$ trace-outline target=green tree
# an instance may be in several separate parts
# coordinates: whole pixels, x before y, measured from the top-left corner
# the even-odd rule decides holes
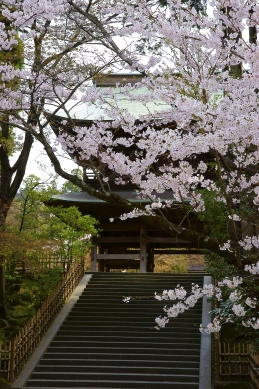
[[[14,201],[7,219],[6,232],[0,236],[5,237],[5,244],[0,245],[0,254],[5,253],[8,280],[10,281],[15,275],[14,271],[17,266],[22,267],[24,278],[26,280],[26,269],[30,269],[30,274],[34,278],[27,280],[25,298],[29,299],[29,284],[34,285],[32,289],[39,288],[39,298],[36,305],[45,298],[45,293],[43,297],[41,286],[49,279],[51,286],[56,278],[57,274],[49,274],[48,268],[45,269],[44,264],[47,266],[49,257],[54,257],[63,265],[63,270],[67,270],[73,262],[80,259],[85,256],[87,250],[90,245],[90,235],[97,235],[96,220],[88,215],[82,216],[76,207],[71,207],[67,209],[60,207],[48,207],[42,202],[48,199],[54,194],[59,193],[68,187],[64,183],[60,191],[57,186],[57,181],[56,177],[52,177],[49,181],[43,182],[36,175],[30,175],[25,179],[20,191]],[[4,283],[0,286],[4,289]]]

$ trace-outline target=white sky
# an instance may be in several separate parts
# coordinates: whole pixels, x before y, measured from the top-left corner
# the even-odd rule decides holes
[[[25,178],[32,174],[33,174],[39,177],[43,180],[47,180],[50,174],[54,175],[55,173],[54,169],[51,164],[42,146],[39,142],[35,141],[34,142],[26,169]],[[66,157],[65,155],[60,157],[60,159],[62,166],[66,171],[71,172],[71,170],[78,167],[72,160],[68,155]],[[11,165],[15,162],[18,156],[18,153],[11,158]],[[40,168],[40,164],[45,166],[44,170]],[[61,183],[64,181],[61,177],[60,181]]]

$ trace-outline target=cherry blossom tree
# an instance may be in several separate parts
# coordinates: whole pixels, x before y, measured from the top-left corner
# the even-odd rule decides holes
[[[156,319],[158,326],[163,327],[169,319],[190,308],[203,296],[213,297],[218,303],[214,320],[205,330],[209,332],[218,332],[224,323],[233,322],[254,331],[258,331],[257,298],[258,252],[259,246],[258,223],[259,185],[258,88],[259,58],[258,54],[257,35],[259,20],[259,5],[253,1],[220,0],[210,2],[210,13],[203,14],[177,0],[168,0],[164,8],[148,1],[117,5],[115,12],[126,15],[123,28],[114,30],[118,35],[131,36],[138,48],[138,39],[148,44],[151,51],[147,61],[134,61],[128,68],[144,73],[145,77],[140,84],[121,86],[121,94],[130,101],[141,101],[148,112],[137,118],[128,111],[119,107],[119,101],[111,88],[108,107],[106,97],[96,92],[85,96],[85,101],[102,107],[113,120],[109,122],[98,121],[90,127],[73,127],[74,134],[61,127],[59,140],[66,149],[83,161],[97,161],[103,167],[100,174],[104,183],[102,194],[106,194],[105,183],[115,179],[118,184],[134,183],[139,191],[139,196],[151,200],[147,206],[130,209],[130,205],[125,202],[125,212],[121,219],[139,217],[166,229],[173,236],[190,240],[232,262],[238,270],[245,270],[248,274],[244,283],[242,277],[225,278],[216,285],[194,286],[190,295],[180,288],[172,291],[165,291],[158,299],[179,300],[177,304],[164,308],[168,316]],[[159,194],[171,190],[174,198],[186,211],[186,219],[191,211],[206,222],[204,234],[198,234],[190,221],[188,230],[172,224],[165,216],[164,210],[175,207],[173,201],[162,202]]]
[[[18,186],[18,171],[24,172],[23,160],[27,160],[34,138],[41,142],[56,172],[93,195],[124,208],[126,213],[120,217],[140,217],[149,223],[164,229],[173,236],[189,240],[229,260],[240,270],[257,261],[259,244],[258,235],[258,213],[259,193],[258,178],[258,77],[259,61],[257,39],[259,5],[253,1],[222,0],[210,3],[211,12],[207,14],[177,0],[125,2],[55,0],[38,4],[27,1],[4,0],[2,13],[8,20],[8,34],[5,23],[1,24],[1,43],[3,50],[10,51],[18,44],[17,31],[24,46],[24,68],[18,69],[8,62],[1,65],[3,98],[0,103],[0,111],[8,115],[8,119],[2,119],[2,126],[17,128],[25,132],[21,155],[17,163],[11,168],[1,155],[1,164],[9,172],[9,185]],[[95,88],[89,87],[89,80],[98,72],[113,69],[117,61],[131,71],[138,71],[144,75],[142,82],[120,88],[124,97],[130,101],[141,101],[147,113],[136,117],[120,107],[114,90],[106,89],[106,96]],[[61,108],[66,112],[66,122],[60,124],[59,143],[80,162],[90,161],[101,166],[102,189],[97,192],[88,184],[63,170],[51,141],[50,123]],[[88,105],[101,105],[112,120],[108,122],[97,121],[90,127],[77,127],[66,103],[79,100]],[[162,212],[168,207],[172,208],[175,201],[185,210],[187,219],[190,212],[205,220],[206,229],[203,234],[196,231],[190,219],[188,229],[171,223]],[[138,187],[139,195],[149,199],[150,203],[145,207],[134,208],[130,202],[109,191],[106,181],[114,180],[121,185],[131,182]],[[133,50],[127,47],[122,50],[117,46],[115,36],[130,40]],[[173,193],[173,201],[161,202],[159,194],[169,190]],[[147,44],[145,59],[138,58],[139,41]],[[222,228],[216,229],[211,219],[212,209],[217,217],[216,221]],[[11,198],[4,195],[1,200],[6,209]],[[12,80],[18,80],[16,88],[4,84]],[[73,131],[67,131],[68,125],[73,127]],[[107,103],[107,93],[109,93],[109,107]],[[44,116],[47,108],[50,113]]]
[[[256,33],[258,26],[258,5],[253,2],[223,1],[211,2],[211,15],[199,13],[193,8],[176,1],[167,1],[166,7],[158,7],[152,3],[143,1],[137,4],[125,5],[118,4],[114,12],[127,15],[124,27],[114,31],[119,35],[145,37],[159,46],[159,54],[151,53],[147,62],[134,61],[130,68],[146,75],[138,85],[121,87],[121,93],[131,101],[141,101],[149,112],[137,118],[124,109],[120,109],[114,93],[110,89],[110,94],[114,103],[104,109],[114,120],[110,123],[99,121],[89,128],[74,128],[76,136],[61,129],[60,143],[71,153],[75,153],[80,160],[86,161],[93,158],[103,165],[102,175],[105,182],[115,175],[118,184],[133,183],[139,188],[139,195],[150,199],[150,204],[145,207],[128,211],[120,217],[145,217],[179,237],[199,242],[200,246],[211,250],[231,259],[238,269],[242,269],[245,263],[257,258],[258,240],[257,228],[258,218],[258,73],[258,47],[256,43]],[[189,230],[174,225],[160,216],[164,208],[173,207],[173,202],[162,203],[158,195],[168,190],[172,191],[174,199],[184,206],[188,198],[190,202],[186,210],[186,218],[190,210],[202,218],[212,203],[221,208],[224,215],[225,233],[220,236],[209,231],[199,235],[190,224]],[[86,102],[105,105],[107,98],[95,91],[84,96]],[[158,108],[148,109],[153,102]]]
[[[1,95],[0,104],[0,129],[1,133],[0,162],[1,174],[0,197],[0,246],[5,248],[5,221],[12,202],[20,186],[24,176],[29,156],[35,141],[41,142],[57,172],[66,179],[82,186],[84,182],[74,174],[69,174],[61,165],[53,144],[52,129],[50,125],[54,114],[61,108],[66,110],[65,103],[69,101],[73,105],[77,103],[92,78],[101,71],[108,71],[112,68],[121,67],[121,62],[131,64],[135,57],[125,43],[119,48],[114,38],[114,30],[123,25],[123,17],[113,12],[114,1],[102,1],[56,0],[35,2],[31,0],[2,0],[0,7],[1,12],[0,21],[0,91]],[[4,265],[7,259],[4,249],[1,253],[0,264],[0,314],[7,316],[4,300]],[[18,158],[12,164],[10,157],[13,153]]]

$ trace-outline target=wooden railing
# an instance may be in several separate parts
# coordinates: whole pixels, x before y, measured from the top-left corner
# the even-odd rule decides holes
[[[40,255],[42,256],[37,257],[37,262],[45,268],[49,268],[50,269],[54,267],[58,267],[62,269],[65,274],[75,262],[75,260],[72,256],[71,258],[65,257],[61,256],[63,255],[55,254],[54,253],[50,255],[49,254],[45,255]]]
[[[84,265],[85,261],[84,259],[73,264],[64,276],[63,280],[59,282],[55,290],[51,296],[47,298],[34,316],[28,320],[27,324],[21,329],[17,336],[8,341],[0,342],[0,373],[5,373],[8,381],[13,381],[25,364],[37,346],[55,318],[55,317],[60,311],[66,300],[72,293],[84,275]]]

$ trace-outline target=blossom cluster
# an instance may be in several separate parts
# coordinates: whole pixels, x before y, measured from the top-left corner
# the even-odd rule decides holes
[[[114,29],[116,35],[131,37],[136,54],[139,38],[159,48],[155,55],[153,50],[148,53],[149,44],[144,47],[147,52],[146,60],[136,55],[127,62],[127,69],[142,72],[146,75],[141,82],[108,88],[102,93],[89,87],[80,100],[90,107],[95,107],[112,120],[102,120],[101,116],[89,126],[74,128],[74,135],[61,133],[59,139],[65,149],[77,155],[80,162],[86,163],[93,158],[100,163],[104,171],[113,172],[119,185],[129,181],[137,186],[140,198],[149,200],[149,204],[140,206],[121,215],[122,220],[144,216],[166,215],[165,209],[187,202],[193,213],[204,214],[209,207],[206,203],[201,189],[215,193],[215,202],[223,204],[226,210],[225,221],[227,238],[214,239],[223,256],[232,253],[238,268],[242,268],[241,252],[250,251],[259,247],[258,236],[248,226],[259,206],[259,176],[254,167],[259,163],[258,112],[258,93],[259,49],[252,36],[247,40],[247,29],[258,29],[259,4],[252,4],[252,14],[250,2],[233,0],[209,1],[211,14],[200,13],[194,8],[188,9],[178,1],[169,0],[166,7],[152,7],[153,2],[143,1],[135,7],[128,4],[115,3],[116,14],[125,17],[122,27]],[[238,222],[251,231],[249,235],[240,237],[236,227]],[[160,194],[168,191],[171,195],[171,200],[166,202],[160,201]],[[198,243],[210,248],[205,238]],[[141,102],[141,113],[133,108]],[[214,162],[208,163],[207,156],[208,152]],[[231,9],[231,13],[223,13],[222,9]],[[224,32],[229,29],[231,33],[227,38]],[[110,13],[104,6],[103,14]],[[234,69],[241,74],[233,75]]]
[[[200,325],[200,331],[208,334],[220,332],[222,325],[229,322],[238,324],[245,327],[257,330],[259,329],[258,302],[256,297],[248,295],[249,291],[243,285],[244,281],[243,277],[236,276],[231,279],[227,277],[215,285],[211,284],[205,284],[201,287],[197,284],[192,284],[191,291],[188,291],[178,284],[176,288],[169,290],[165,290],[159,294],[155,292],[154,297],[160,301],[175,301],[174,305],[168,305],[164,306],[164,311],[167,315],[163,317],[161,316],[155,319],[156,324],[155,328],[159,330],[164,327],[169,323],[170,319],[177,317],[178,315],[195,306],[200,298],[214,298],[218,303],[220,308],[215,309],[212,322],[205,326]],[[259,261],[254,265],[250,266],[246,266],[245,270],[249,273],[253,275],[259,274]],[[131,297],[125,297],[123,301],[127,303],[130,301]],[[226,309],[226,301],[229,302]]]

